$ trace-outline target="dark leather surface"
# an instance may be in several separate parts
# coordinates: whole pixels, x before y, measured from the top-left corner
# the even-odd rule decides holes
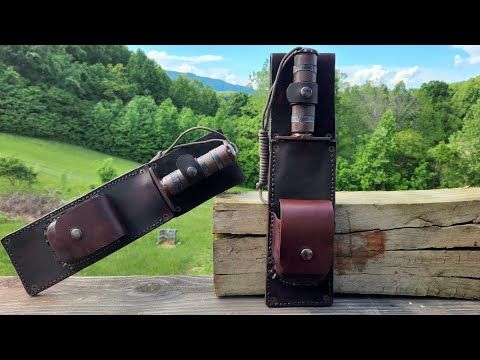
[[[320,264],[312,265],[314,271],[322,274],[301,274],[302,269],[296,273],[277,272],[273,250],[281,248],[281,244],[273,244],[275,231],[281,230],[281,223],[274,220],[281,219],[280,199],[313,200],[327,200],[335,207],[335,172],[336,154],[334,92],[335,58],[334,54],[319,54],[317,67],[318,99],[315,114],[315,127],[314,136],[319,137],[331,136],[331,142],[325,138],[316,140],[288,139],[276,139],[276,135],[285,136],[291,135],[291,107],[286,98],[286,90],[293,78],[292,74],[293,60],[287,63],[285,71],[278,81],[279,87],[273,100],[271,113],[269,195],[269,205],[270,219],[269,223],[266,289],[266,304],[271,307],[296,306],[327,306],[333,304],[333,235],[327,244],[321,244],[326,238],[314,240],[316,248],[325,250]],[[300,228],[295,229],[295,224],[291,224],[300,238],[295,238],[294,233],[287,235],[293,245],[293,257],[298,255],[297,241],[305,237]],[[272,80],[284,54],[272,54],[271,58]],[[288,267],[295,267],[294,261],[286,263]],[[328,234],[332,231],[333,222],[328,228]]]
[[[68,210],[56,219],[48,226],[46,234],[48,244],[54,252],[59,261],[71,264],[89,255],[127,234],[126,230],[116,211],[109,199],[107,195],[100,195],[92,198]],[[71,234],[72,229],[76,229],[81,232],[80,238],[73,238]]]
[[[315,283],[323,280],[330,271],[333,258],[333,245],[334,227],[333,206],[330,200],[308,200],[280,199],[280,220],[275,215],[273,231],[273,257],[275,261],[274,269],[278,275],[287,280],[298,282],[302,281],[303,277],[297,275],[311,275]],[[305,248],[312,251],[313,255],[311,259],[302,258],[301,253]]]
[[[207,152],[220,144],[216,142],[209,142],[180,148],[172,151],[164,157],[133,170],[116,179],[109,182],[74,201],[48,214],[34,222],[18,230],[2,239],[2,243],[6,250],[26,290],[30,295],[34,295],[66,278],[112,253],[147,233],[176,216],[182,215],[212,197],[244,181],[242,172],[236,163],[192,186],[178,196],[171,197],[177,212],[172,212],[155,185],[149,172],[149,166],[159,179],[176,169],[176,161],[179,156],[187,153],[197,157]],[[117,212],[120,220],[126,230],[126,235],[94,252],[71,265],[62,264],[55,256],[53,251],[47,243],[45,233],[46,227],[58,217],[79,204],[98,195],[106,195]],[[220,135],[210,134],[198,140],[220,138]]]
[[[270,176],[271,199],[270,203],[273,211],[279,214],[279,199],[285,199],[314,200],[329,200],[333,201],[335,194],[334,188],[335,158],[335,144],[328,141],[279,140],[271,142],[272,146],[271,157],[272,170]]]

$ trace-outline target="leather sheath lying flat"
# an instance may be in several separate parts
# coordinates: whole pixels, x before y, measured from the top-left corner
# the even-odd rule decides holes
[[[28,294],[34,295],[44,290],[112,253],[172,219],[185,213],[216,195],[242,182],[244,178],[241,170],[235,161],[236,149],[220,132],[214,132],[186,146],[180,146],[125,174],[109,182],[3,238],[2,242]]]

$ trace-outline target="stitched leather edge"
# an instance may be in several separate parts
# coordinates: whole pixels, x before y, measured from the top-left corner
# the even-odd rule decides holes
[[[124,242],[127,243],[139,238],[173,217],[167,219],[162,216],[152,224],[142,231],[119,239],[96,251],[90,255],[84,258],[79,260],[73,264],[65,265],[69,270],[63,275],[40,286],[36,286],[34,290],[27,284],[23,274],[23,270],[16,260],[16,254],[10,248],[6,242],[10,242],[14,237],[31,228],[44,223],[43,227],[47,226],[55,217],[72,207],[99,194],[102,191],[112,186],[133,176],[140,175],[142,168],[144,171],[148,164],[145,164],[111,181],[63,206],[31,223],[4,237],[1,241],[28,294],[33,295],[37,294],[55,284],[79,271],[72,266],[77,266],[93,260],[97,257],[107,252],[114,246]]]
[[[268,305],[273,307],[277,306],[304,306],[313,305],[328,306],[333,303],[333,265],[329,275],[328,276],[328,299],[319,301],[306,300],[298,301],[281,302],[275,301],[267,301],[272,298],[270,282],[275,280],[271,279],[269,273],[273,266],[270,262],[272,255],[273,224],[274,218],[271,203],[272,205],[275,191],[275,175],[276,162],[275,164],[276,156],[276,150],[278,150],[278,146],[272,144],[270,139],[272,152],[271,171],[271,183],[269,197],[269,221],[268,244],[267,269],[266,282],[266,293],[265,297]],[[331,170],[330,179],[331,186],[330,191],[330,199],[334,207],[334,214],[335,212],[335,173],[336,171],[335,166],[336,144],[332,142],[333,151],[330,151],[330,166]],[[296,285],[288,285],[291,286],[298,286]]]
[[[27,225],[5,236],[1,241],[15,268],[25,288],[29,294],[34,295],[56,283],[72,275],[76,270],[72,269],[65,274],[33,290],[27,284],[23,275],[23,269],[16,261],[16,254],[10,250],[9,245],[10,241],[16,236],[26,231],[31,228],[41,224],[46,223],[43,227],[47,226],[56,216],[68,209],[75,206],[80,203],[97,195],[100,191],[108,188],[113,185],[125,180],[130,177],[138,175],[141,169],[147,165],[143,165],[118,178],[111,181],[63,206]],[[98,250],[87,257],[78,261],[73,265],[81,264],[89,260],[95,256],[101,254],[115,244],[123,240],[128,239],[132,237],[122,238]]]

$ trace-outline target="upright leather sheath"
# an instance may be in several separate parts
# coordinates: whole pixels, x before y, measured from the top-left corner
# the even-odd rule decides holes
[[[200,157],[219,145],[219,142],[213,141],[175,149],[164,156],[139,167],[113,180],[9,235],[1,240],[28,294],[34,295],[107,256],[173,218],[181,215],[216,195],[242,182],[244,178],[240,167],[234,162],[207,177],[202,176],[197,162],[191,160]],[[169,195],[159,180],[176,170],[186,174],[193,166],[195,175],[193,185],[183,189],[180,182],[179,194]],[[223,139],[217,134],[210,134],[197,140]]]
[[[335,163],[336,149],[334,95],[335,73],[335,55],[318,53],[317,64],[297,66],[293,59],[287,61],[277,80],[275,95],[272,100],[269,139],[270,143],[269,200],[268,255],[266,285],[266,304],[271,307],[298,306],[327,306],[333,303],[334,216],[335,196]],[[305,69],[316,71],[316,83],[303,81],[299,84],[294,82],[294,74]],[[285,54],[277,54],[271,55],[271,80],[275,79],[281,61]],[[302,96],[305,87],[309,88],[308,97]],[[299,107],[295,108],[292,104],[307,105],[307,109]],[[306,132],[314,130],[306,136],[302,132]]]

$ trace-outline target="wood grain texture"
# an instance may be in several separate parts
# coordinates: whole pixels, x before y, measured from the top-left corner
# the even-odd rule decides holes
[[[480,188],[463,189],[379,192],[337,192],[335,251],[335,270],[334,289],[335,293],[405,295],[451,297],[480,300]],[[214,241],[213,248],[215,291],[218,296],[264,294],[266,250],[267,207],[259,201],[257,193],[252,192],[247,194],[223,195],[215,198],[213,223]]]
[[[420,298],[356,296],[336,296],[333,307],[315,308],[269,308],[265,306],[263,297],[247,297],[219,298],[214,295],[211,276],[170,276],[166,277],[136,276],[102,277],[79,277],[73,276],[34,297],[27,296],[17,277],[0,277],[0,314],[259,314],[320,314],[367,314],[382,315],[407,314],[411,315],[452,314],[480,314],[480,302],[464,300]]]

